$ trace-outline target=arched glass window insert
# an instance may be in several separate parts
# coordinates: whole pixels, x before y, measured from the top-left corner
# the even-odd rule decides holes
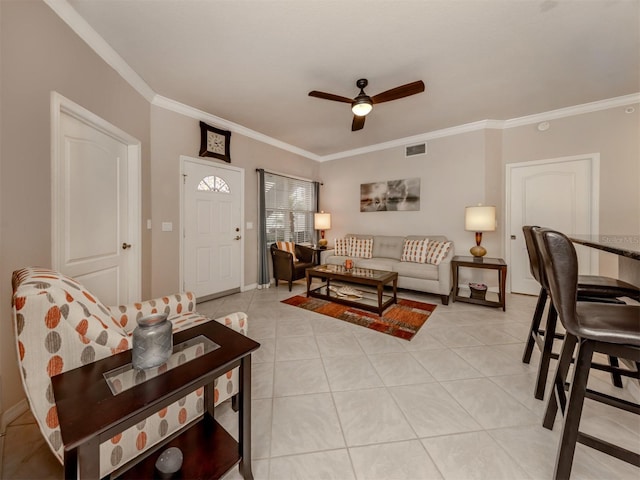
[[[199,183],[197,189],[199,191],[205,191],[221,193],[230,193],[230,189],[228,184],[221,177],[213,176],[207,176],[202,179]]]

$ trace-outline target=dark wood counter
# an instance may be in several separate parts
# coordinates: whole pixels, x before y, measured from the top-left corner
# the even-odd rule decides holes
[[[573,235],[569,237],[572,242],[609,253],[614,254],[618,256],[618,278],[634,285],[640,286],[640,235]]]
[[[611,253],[636,260],[640,260],[640,235],[635,236],[629,235],[576,235],[569,237],[572,242]]]

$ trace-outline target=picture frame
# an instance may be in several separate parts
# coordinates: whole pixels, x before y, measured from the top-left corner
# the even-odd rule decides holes
[[[199,156],[204,157],[212,157],[217,158],[231,164],[230,151],[230,142],[231,132],[214,127],[200,121],[201,136],[201,140]]]
[[[363,184],[360,185],[360,212],[399,211],[420,211],[420,187],[421,179],[417,177],[407,179],[393,180]]]

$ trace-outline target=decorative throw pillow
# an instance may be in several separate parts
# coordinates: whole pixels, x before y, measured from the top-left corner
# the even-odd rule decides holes
[[[353,237],[349,237],[347,238],[335,238],[335,255],[340,256],[351,256],[351,245]]]
[[[356,257],[363,258],[367,259],[372,258],[373,239],[354,238],[351,247],[351,256]]]
[[[286,251],[292,254],[294,262],[298,262],[298,258],[296,256],[295,250],[295,246],[294,242],[278,241],[276,245],[278,249]]]
[[[439,265],[446,256],[451,246],[451,242],[449,241],[444,242],[438,241],[429,241],[427,247],[427,254],[426,263],[434,264],[435,265]]]
[[[423,263],[427,263],[427,247],[430,240],[426,239],[415,240],[411,240],[405,239],[403,247],[403,251],[401,261],[406,262]]]

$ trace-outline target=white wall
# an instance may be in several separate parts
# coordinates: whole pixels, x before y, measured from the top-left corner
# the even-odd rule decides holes
[[[332,214],[332,229],[328,233],[329,242],[348,233],[364,233],[394,235],[421,234],[442,234],[454,241],[457,255],[468,255],[468,250],[474,243],[474,233],[464,231],[464,206],[480,203],[497,205],[497,231],[483,234],[483,244],[488,250],[488,256],[505,258],[505,164],[515,163],[589,153],[600,153],[601,164],[600,187],[600,233],[611,235],[624,235],[640,243],[640,144],[638,135],[640,131],[640,112],[625,113],[625,106],[600,111],[553,120],[549,130],[541,132],[533,124],[501,130],[491,129],[441,138],[429,141],[427,155],[406,159],[402,147],[321,163],[320,176],[325,185],[322,190],[321,208]],[[419,212],[359,212],[360,183],[421,177],[421,208]],[[617,276],[617,257],[611,254],[600,253],[600,274]],[[483,281],[494,286],[496,279],[484,275]]]
[[[151,193],[153,213],[152,248],[152,296],[166,295],[181,290],[179,283],[179,251],[180,193],[180,155],[198,157],[200,142],[200,129],[198,120],[154,106],[151,111],[151,147],[152,153],[151,176]],[[318,176],[319,163],[232,132],[231,139],[231,165],[245,169],[245,222],[253,222],[253,230],[244,230],[245,248],[245,285],[257,284],[257,228],[258,224],[257,201],[257,176],[255,169],[259,168],[316,180]],[[173,232],[161,232],[160,222],[173,222],[174,228]],[[225,162],[209,157],[212,162]]]
[[[51,209],[50,92],[55,90],[141,141],[142,149],[142,216],[148,219],[151,211],[149,191],[149,103],[97,55],[43,2],[30,1],[8,2],[0,0],[0,56],[2,60],[0,106],[2,128],[0,200],[2,204],[0,238],[0,359],[2,383],[2,404],[7,411],[24,398],[17,361],[11,305],[11,275],[14,270],[27,266],[51,267]],[[150,253],[150,234],[142,230],[142,287],[144,296],[149,293]]]
[[[502,218],[499,191],[487,191],[487,165],[493,166],[493,161],[485,158],[487,134],[484,130],[436,139],[428,142],[427,155],[405,158],[403,146],[382,151],[321,163],[320,175],[324,185],[321,193],[321,207],[332,214],[332,228],[327,234],[330,243],[347,233],[365,233],[391,235],[428,234],[443,234],[455,242],[456,253],[463,255],[468,254],[468,249],[476,243],[474,233],[464,231],[464,206],[493,203],[498,207],[498,218]],[[408,212],[385,211],[381,212],[360,212],[360,184],[415,177],[421,178],[421,192],[420,211]],[[500,235],[498,231],[484,234],[483,244],[491,256],[500,256]]]
[[[516,163],[582,154],[600,153],[600,234],[625,236],[635,240],[636,248],[640,243],[640,110],[637,104],[634,113],[625,113],[625,107],[618,107],[596,112],[553,120],[548,130],[541,132],[533,125],[529,125],[503,130],[503,164]],[[600,274],[616,277],[618,272],[617,256],[603,252],[600,255]]]
[[[179,155],[197,156],[199,141],[198,121],[151,105],[108,66],[42,2],[0,2],[1,114],[2,125],[0,210],[0,325],[4,334],[0,340],[1,405],[9,409],[23,398],[15,352],[10,300],[10,277],[12,270],[28,265],[50,266],[50,186],[49,91],[56,90],[142,141],[143,219],[152,218],[154,230],[143,230],[143,291],[145,297],[178,291],[178,232],[160,232],[159,222],[179,220]],[[532,125],[502,130],[486,130],[429,141],[427,155],[405,160],[402,147],[320,164],[236,134],[232,136],[232,164],[245,168],[245,220],[257,224],[255,168],[259,167],[323,181],[321,207],[332,214],[333,229],[328,232],[329,239],[349,233],[408,234],[444,234],[455,242],[457,254],[466,254],[474,242],[473,233],[464,231],[464,206],[481,202],[498,206],[498,231],[485,234],[483,242],[491,256],[504,256],[504,164],[596,152],[601,153],[600,218],[601,233],[640,236],[640,111],[632,113],[626,114],[623,107],[551,121],[551,129],[541,133]],[[359,188],[361,183],[416,177],[421,177],[421,209],[417,212],[359,213]],[[253,284],[257,275],[257,233],[246,232],[245,255],[245,281]],[[616,260],[601,254],[601,273],[617,274]]]

